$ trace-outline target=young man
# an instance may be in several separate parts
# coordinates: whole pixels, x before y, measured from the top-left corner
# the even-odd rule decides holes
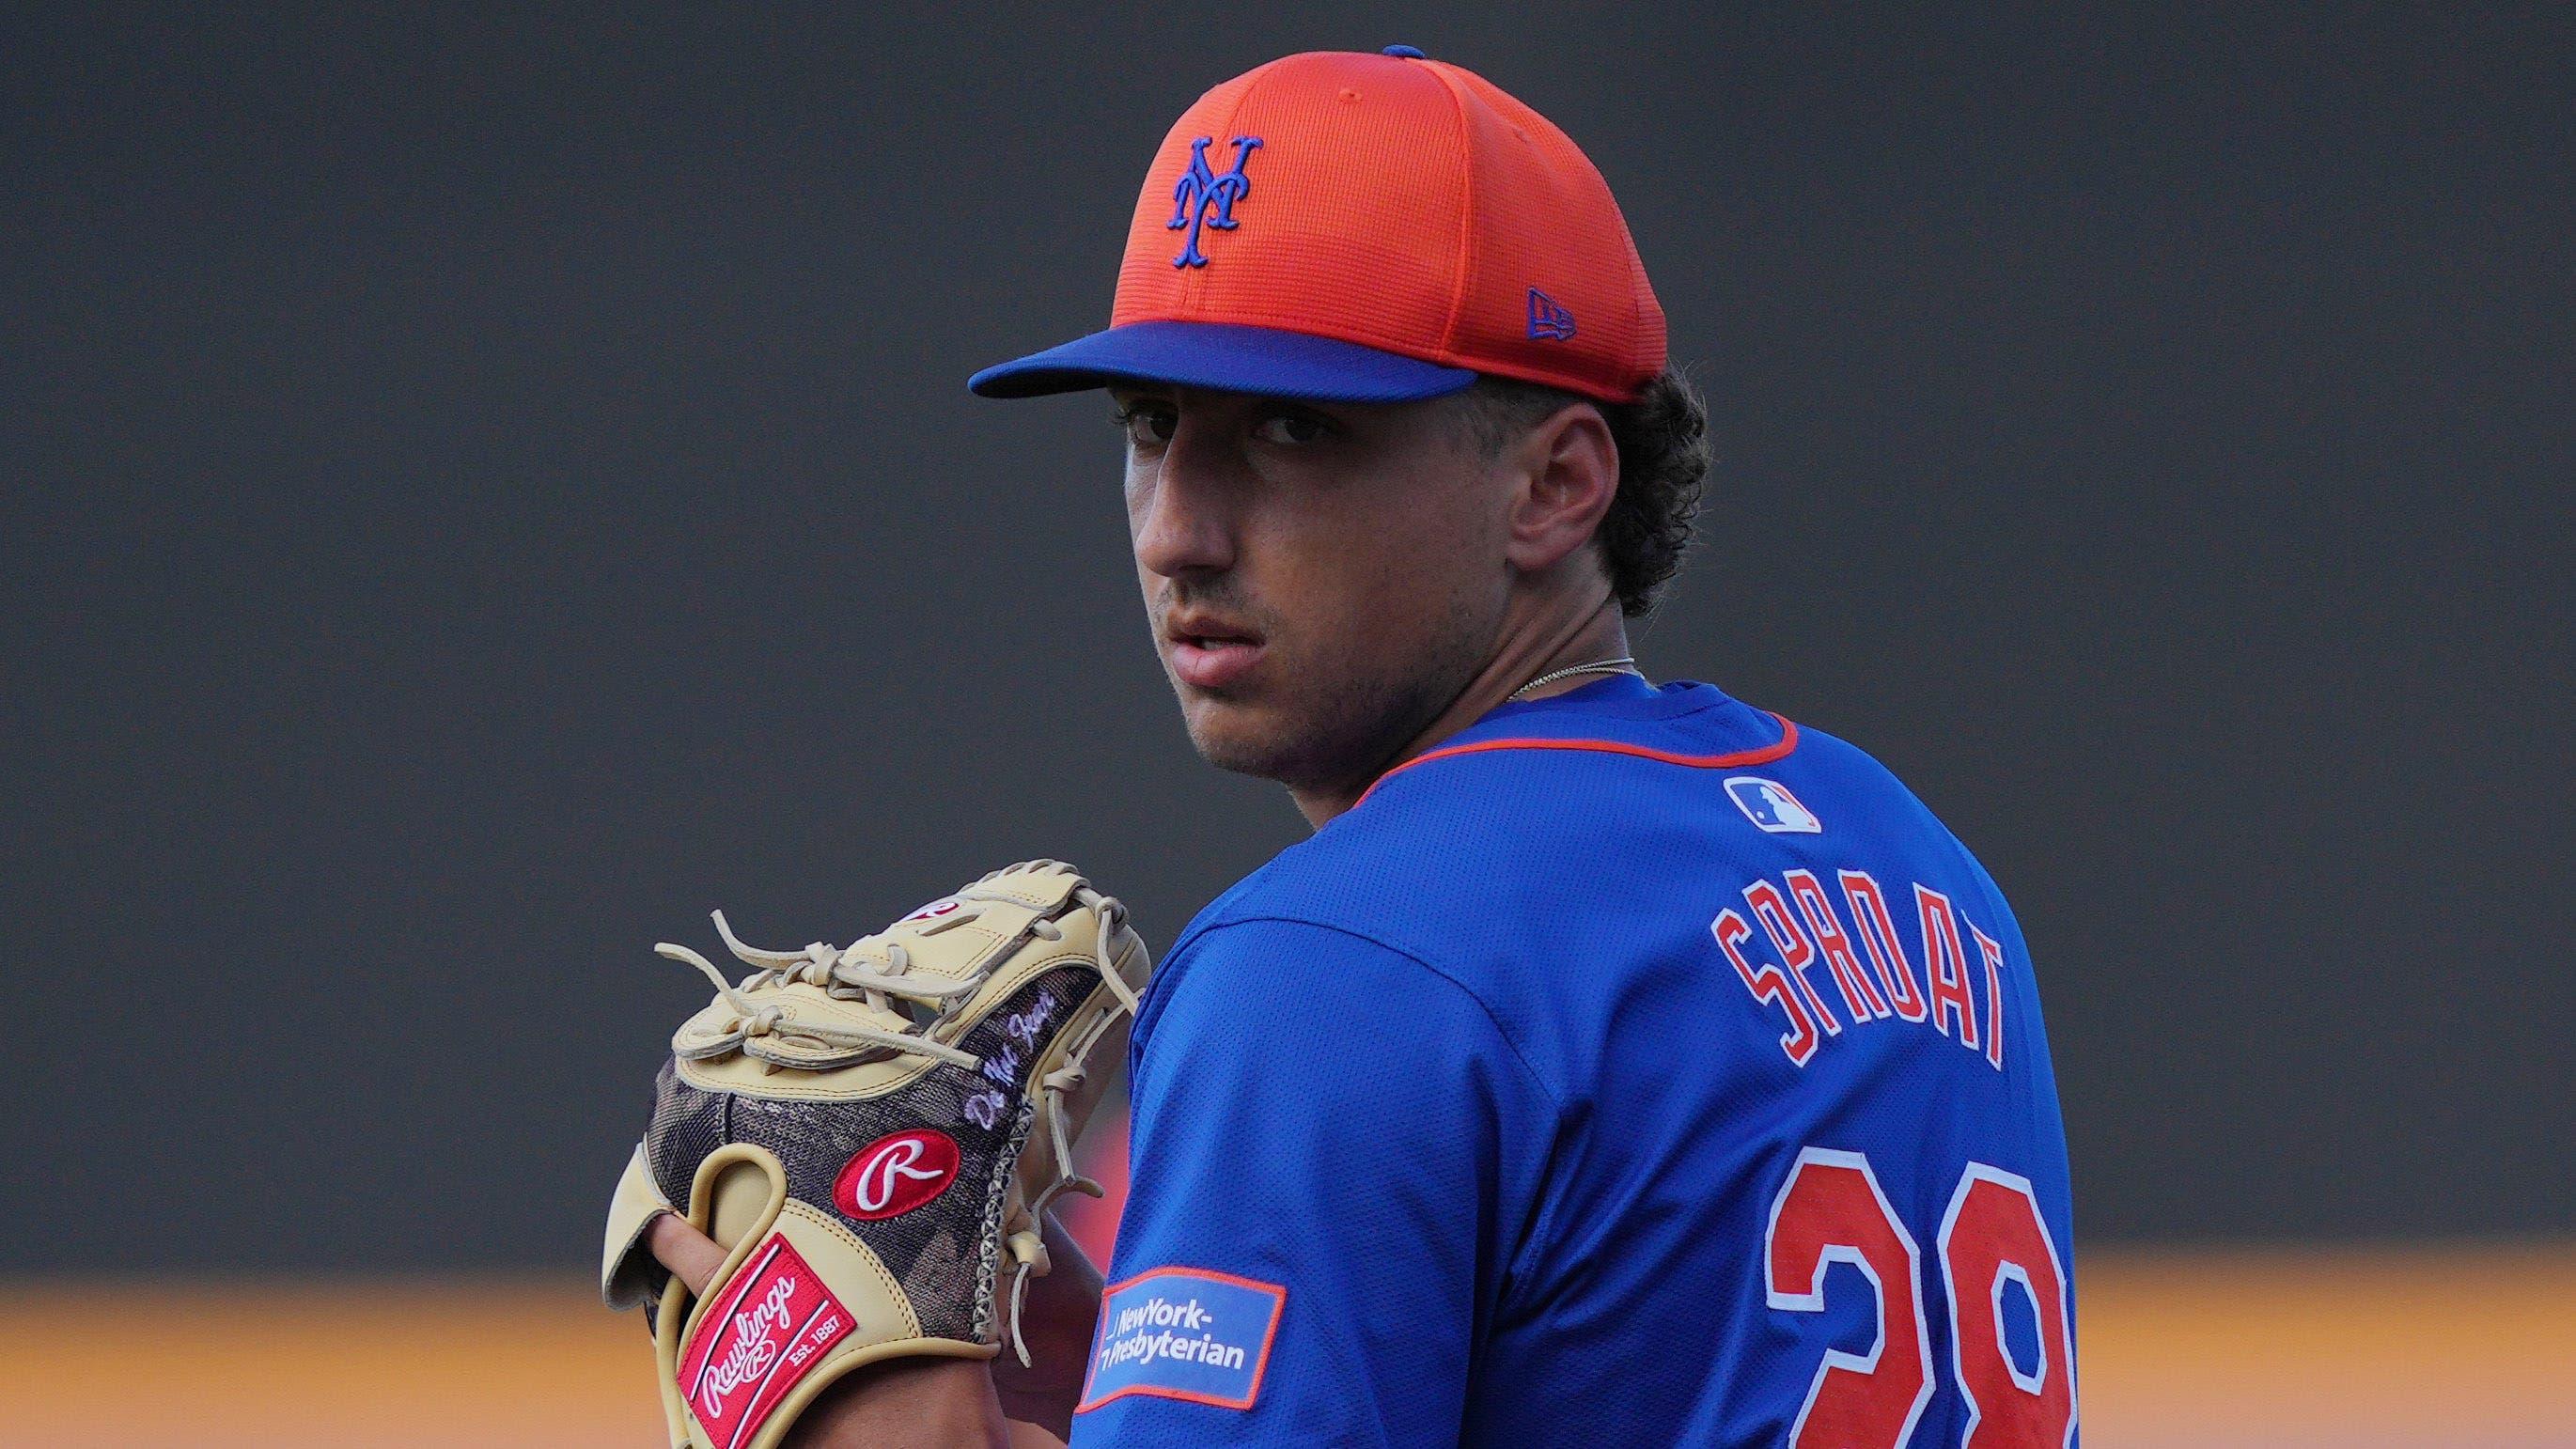
[[[1545,1443],[2060,1446],[2075,1443],[2070,1207],[2062,1133],[2029,959],[2003,897],[1965,849],[1895,780],[1858,750],[1694,683],[1646,683],[1623,634],[1678,564],[1706,461],[1698,402],[1666,365],[1663,318],[1606,183],[1557,128],[1480,77],[1398,46],[1381,55],[1294,55],[1217,87],[1181,117],[1146,176],[1108,330],[976,376],[987,396],[1108,387],[1126,438],[1126,496],[1139,583],[1193,742],[1212,764],[1281,781],[1317,832],[1206,908],[1167,955],[1134,1029],[1132,1182],[1107,1293],[1059,1233],[1030,1307],[1037,1371],[918,1359],[855,1374],[798,1426],[797,1444],[999,1443],[1007,1414],[1085,1445]],[[665,1217],[653,1247],[684,1278],[703,1279],[714,1247]]]

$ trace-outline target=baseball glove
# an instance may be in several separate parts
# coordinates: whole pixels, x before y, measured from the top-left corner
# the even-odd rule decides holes
[[[1027,1276],[1048,1270],[1039,1217],[1059,1191],[1100,1189],[1071,1173],[1070,1147],[1120,1060],[1150,957],[1119,905],[1061,862],[1033,861],[997,871],[844,948],[816,942],[799,952],[758,951],[737,941],[719,911],[714,922],[733,955],[758,969],[737,985],[696,951],[664,943],[658,953],[699,967],[716,983],[717,999],[681,1026],[659,1077],[652,1120],[612,1199],[603,1260],[603,1295],[613,1307],[648,1306],[672,1444],[696,1449],[774,1449],[812,1399],[847,1371],[907,1354],[991,1358],[1012,1337]],[[676,1211],[729,1252],[697,1302],[641,1246],[651,1220]]]

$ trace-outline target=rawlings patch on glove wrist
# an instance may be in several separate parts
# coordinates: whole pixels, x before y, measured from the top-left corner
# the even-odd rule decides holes
[[[821,1362],[823,1354],[854,1331],[853,1317],[783,1236],[765,1239],[725,1293],[713,1299],[683,1348],[677,1381],[693,1413],[717,1445],[732,1449],[758,1430],[803,1377]]]

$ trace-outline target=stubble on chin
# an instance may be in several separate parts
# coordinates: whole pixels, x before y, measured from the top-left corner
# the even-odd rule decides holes
[[[1481,655],[1469,640],[1439,639],[1392,679],[1369,679],[1347,674],[1262,710],[1221,700],[1206,701],[1198,712],[1184,704],[1185,722],[1195,748],[1208,763],[1221,770],[1276,782],[1293,790],[1325,791],[1362,785],[1392,764],[1396,755],[1446,710],[1481,665]]]

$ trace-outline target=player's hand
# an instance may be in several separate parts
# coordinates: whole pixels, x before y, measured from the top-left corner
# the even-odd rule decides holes
[[[1072,1415],[1084,1380],[1104,1284],[1103,1276],[1074,1238],[1049,1214],[1042,1227],[1051,1271],[1029,1283],[1022,1318],[1022,1331],[1031,1353],[1032,1367],[1024,1368],[1007,1352],[991,1362],[992,1373],[1004,1413],[1012,1421],[1039,1426],[1060,1439],[1069,1439]]]
[[[647,1229],[646,1244],[655,1259],[684,1283],[693,1297],[700,1296],[726,1256],[725,1250],[712,1239],[695,1229],[684,1219],[673,1213],[663,1213]]]

